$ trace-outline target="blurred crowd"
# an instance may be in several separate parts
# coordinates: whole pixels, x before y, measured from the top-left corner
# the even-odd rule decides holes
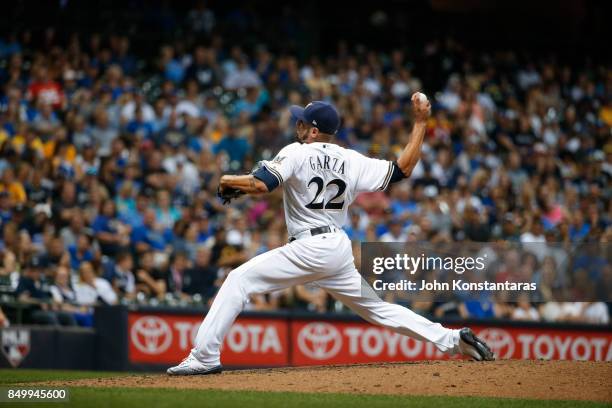
[[[529,321],[572,322],[610,324],[610,299],[612,295],[612,253],[607,244],[590,242],[577,243],[493,241],[489,242],[461,241],[436,243],[414,240],[410,237],[402,244],[368,244],[362,248],[361,261],[368,265],[376,265],[373,260],[394,259],[398,253],[402,260],[403,254],[412,259],[381,271],[370,267],[362,270],[363,275],[386,301],[407,306],[421,314],[436,317],[453,317],[481,319],[505,319]],[[396,285],[411,280],[420,290],[400,290],[387,284]],[[429,287],[421,288],[423,282],[429,283]],[[482,290],[466,288],[482,286]],[[421,260],[420,264],[415,267],[413,262]],[[497,288],[486,290],[485,285]]]
[[[570,64],[509,51],[475,52],[450,38],[421,44],[415,51],[428,76],[419,78],[414,62],[402,48],[385,53],[340,42],[334,56],[301,60],[286,53],[273,53],[266,43],[247,49],[214,35],[215,14],[202,5],[188,13],[187,29],[200,32],[205,39],[191,44],[179,41],[160,45],[156,58],[143,58],[126,35],[72,34],[64,42],[51,28],[35,39],[31,32],[15,33],[0,39],[0,284],[5,313],[14,300],[33,305],[32,322],[91,325],[91,307],[96,304],[138,303],[179,305],[208,304],[230,269],[255,256],[287,242],[280,190],[266,197],[246,197],[224,207],[215,195],[220,174],[248,172],[258,160],[269,159],[295,136],[288,106],[316,100],[332,101],[341,113],[342,125],[336,143],[375,157],[395,159],[408,140],[411,127],[409,95],[423,90],[433,103],[421,160],[408,181],[394,185],[389,191],[363,194],[356,199],[345,230],[356,246],[362,241],[455,241],[582,242],[605,243],[612,239],[612,103],[612,74],[611,67],[587,62]],[[342,308],[318,288],[306,286],[252,299],[251,310],[295,308],[324,312]],[[536,308],[528,303],[508,305],[502,317],[533,316]],[[463,316],[482,317],[476,308],[460,304],[456,311]],[[579,310],[570,319],[580,321],[586,312]],[[559,313],[552,320],[570,320]],[[9,320],[0,313],[0,324]]]

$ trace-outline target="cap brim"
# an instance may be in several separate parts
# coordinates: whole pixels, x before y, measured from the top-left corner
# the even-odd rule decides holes
[[[305,121],[304,116],[304,108],[297,105],[292,105],[290,108],[290,112],[292,115],[294,119],[299,120]]]

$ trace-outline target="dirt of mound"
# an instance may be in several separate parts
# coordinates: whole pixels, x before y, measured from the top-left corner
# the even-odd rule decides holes
[[[355,393],[368,394],[413,395],[473,396],[568,400],[586,400],[612,402],[612,363],[597,362],[543,361],[517,361],[507,360],[485,363],[465,361],[427,362],[371,365],[288,368],[228,371],[219,375],[184,377],[169,377],[165,375],[145,375],[115,378],[102,378],[61,382],[63,386],[119,387],[243,390],[270,391]]]

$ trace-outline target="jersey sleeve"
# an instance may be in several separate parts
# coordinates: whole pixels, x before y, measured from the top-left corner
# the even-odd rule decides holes
[[[371,192],[381,190],[386,190],[391,180],[394,170],[393,162],[385,160],[376,159],[367,157],[356,152],[356,160],[357,164],[356,169],[357,174],[356,191],[359,192]]]
[[[278,180],[279,184],[282,184],[293,176],[299,158],[298,143],[293,143],[283,148],[272,161],[263,161],[262,163],[268,171],[274,175]]]

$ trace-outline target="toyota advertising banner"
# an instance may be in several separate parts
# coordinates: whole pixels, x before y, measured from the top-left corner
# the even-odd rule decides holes
[[[353,322],[293,321],[291,325],[293,352],[291,361],[295,365],[341,364],[447,359],[450,357],[436,350],[433,344],[419,341],[367,323]],[[535,359],[612,361],[612,333],[507,327],[492,327],[471,325],[472,329],[491,347],[499,359]]]
[[[192,347],[198,329],[203,317],[198,315],[152,314],[148,313],[130,312],[128,316],[128,353],[130,363],[173,364],[183,359]],[[227,335],[223,345],[223,363],[228,366],[284,366],[289,365],[288,346],[288,325],[285,320],[241,317],[234,324]]]
[[[238,318],[224,341],[222,359],[224,365],[230,367],[257,367],[341,364],[449,359],[447,355],[440,352],[430,343],[422,342],[361,321],[311,320],[284,318],[249,317]],[[480,325],[472,325],[473,330],[488,343],[500,359],[534,359],[612,361],[612,333],[608,331],[568,330],[549,328],[496,327]],[[185,357],[193,344],[202,316],[155,313],[130,312],[128,316],[128,353],[131,364],[173,364]]]

